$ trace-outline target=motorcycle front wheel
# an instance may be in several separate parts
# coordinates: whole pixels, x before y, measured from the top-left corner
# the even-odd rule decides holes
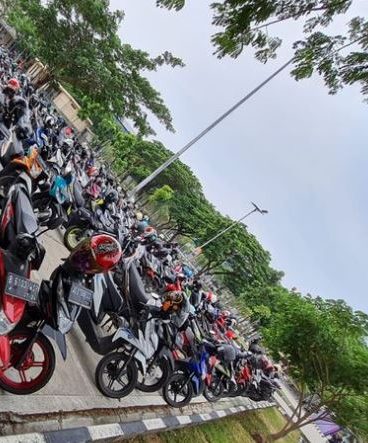
[[[163,388],[163,397],[167,404],[175,408],[180,408],[185,406],[189,404],[194,394],[192,385],[191,380],[188,380],[188,375],[182,372],[175,372],[169,379]]]
[[[96,369],[95,378],[96,384],[101,393],[106,396],[112,398],[121,398],[130,394],[134,389],[136,385],[138,376],[138,369],[133,359],[129,360],[128,356],[120,352],[112,352],[101,359]]]
[[[55,369],[55,353],[52,345],[45,335],[38,335],[35,340],[31,348],[27,353],[22,364],[18,368],[17,364],[21,356],[23,356],[27,342],[34,335],[34,331],[30,329],[16,330],[9,333],[9,337],[11,349],[11,356],[10,363],[6,366],[0,367],[0,388],[13,394],[22,395],[26,395],[34,393],[43,388],[50,381]]]
[[[64,243],[66,247],[69,251],[72,251],[85,237],[85,229],[83,229],[77,226],[71,226],[65,231],[64,238]]]

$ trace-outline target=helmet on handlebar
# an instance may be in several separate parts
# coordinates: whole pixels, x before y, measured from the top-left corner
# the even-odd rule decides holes
[[[206,301],[209,303],[213,304],[217,302],[217,296],[213,293],[210,291],[209,291],[206,296]]]
[[[169,311],[177,311],[181,308],[184,301],[184,297],[182,292],[180,291],[172,291],[167,293],[166,292],[164,299],[162,303],[162,310],[166,312]]]
[[[143,238],[149,240],[153,241],[157,239],[157,232],[153,227],[149,226],[147,226],[144,230],[143,235],[142,233]]]
[[[72,252],[68,260],[74,270],[88,274],[104,273],[114,268],[121,258],[122,252],[119,242],[112,236],[105,234],[98,234],[81,241]]]
[[[19,91],[21,87],[20,82],[15,78],[11,78],[8,82],[6,86],[6,90],[7,89],[14,91],[15,93]]]
[[[117,203],[119,198],[119,196],[116,190],[109,190],[105,196],[104,199],[104,203],[106,204]]]
[[[90,177],[93,177],[98,175],[98,169],[94,166],[90,166],[92,167],[89,167],[87,171],[87,175]]]
[[[236,340],[237,338],[237,336],[234,330],[230,329],[228,329],[225,334],[226,337],[231,340]]]
[[[47,128],[51,128],[55,125],[55,121],[53,117],[52,116],[48,115],[45,120],[44,125]]]

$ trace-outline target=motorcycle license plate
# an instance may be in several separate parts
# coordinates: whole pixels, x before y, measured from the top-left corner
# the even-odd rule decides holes
[[[69,302],[80,306],[87,309],[91,309],[92,308],[93,298],[94,293],[90,290],[81,285],[73,283],[70,290],[69,297]]]
[[[5,293],[16,298],[26,301],[30,303],[37,304],[38,300],[39,290],[40,286],[36,283],[22,276],[21,276],[8,272],[5,288]]]

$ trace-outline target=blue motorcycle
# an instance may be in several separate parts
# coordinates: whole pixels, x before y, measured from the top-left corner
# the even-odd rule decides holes
[[[185,357],[176,361],[176,368],[177,368],[163,388],[163,397],[167,404],[173,407],[178,408],[188,405],[194,396],[202,395],[205,386],[204,382],[207,372],[208,353],[202,345],[191,357]]]

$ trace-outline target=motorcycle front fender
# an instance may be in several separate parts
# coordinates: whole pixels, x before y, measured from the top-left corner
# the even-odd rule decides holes
[[[168,349],[163,348],[160,352],[159,357],[166,359],[169,363],[171,370],[174,371],[175,367],[175,361],[173,357],[172,352]]]
[[[198,396],[202,394],[204,389],[204,385],[203,381],[198,377],[199,376],[193,375],[191,379],[191,382],[194,390],[195,396]]]
[[[11,354],[10,346],[10,342],[8,336],[0,336],[0,362],[1,362],[3,366],[7,366],[9,364],[10,360],[10,352]]]
[[[53,339],[57,345],[59,349],[63,359],[65,362],[67,355],[67,348],[65,335],[63,334],[59,331],[52,328],[48,325],[45,325],[42,330],[42,333],[49,338]]]
[[[141,370],[142,374],[145,375],[146,373],[147,365],[147,361],[144,355],[139,351],[137,351],[134,356],[135,359],[137,360],[138,366]]]

